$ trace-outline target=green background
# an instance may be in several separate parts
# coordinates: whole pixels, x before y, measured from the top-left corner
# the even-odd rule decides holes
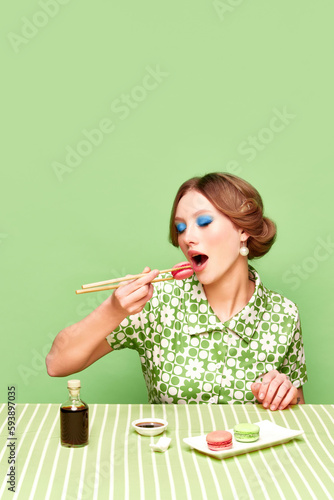
[[[141,272],[144,266],[165,269],[184,259],[182,253],[167,242],[170,206],[181,182],[191,177],[214,171],[231,171],[252,183],[262,195],[267,213],[278,225],[278,240],[268,255],[252,264],[260,273],[264,284],[295,301],[300,309],[309,379],[304,388],[307,403],[333,403],[332,376],[333,329],[332,324],[333,240],[333,74],[332,61],[334,34],[332,27],[334,8],[332,1],[236,1],[103,1],[87,2],[46,0],[6,3],[6,12],[1,16],[2,54],[2,164],[0,246],[1,272],[1,401],[6,401],[7,384],[17,386],[17,402],[60,402],[67,398],[66,379],[49,378],[43,361],[58,331],[80,320],[106,298],[107,292],[77,296],[74,292],[83,283]],[[83,398],[88,402],[147,402],[146,392],[137,352],[125,351],[110,354],[81,373]],[[100,144],[88,146],[83,132],[99,128],[101,121],[105,131],[99,135]],[[67,147],[82,151],[74,166],[66,162]],[[152,70],[164,73],[161,77],[147,76]],[[279,111],[287,116],[283,121],[274,120]]]

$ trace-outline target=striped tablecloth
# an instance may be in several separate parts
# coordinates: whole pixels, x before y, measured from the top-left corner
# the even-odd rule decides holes
[[[8,491],[8,459],[9,455],[7,423],[7,405],[0,405],[0,498],[45,499],[67,500],[76,499],[203,499],[289,499],[334,499],[334,493],[334,418],[334,405],[300,405],[288,410],[272,412],[255,405],[90,405],[90,444],[84,448],[72,449],[61,447],[59,443],[59,406],[54,404],[28,404],[16,406],[17,427],[15,445],[15,493]],[[184,437],[200,435],[221,428],[227,429],[242,421],[256,422],[262,420],[270,420],[279,425],[294,429],[304,429],[304,435],[288,443],[223,460],[214,459],[190,449],[183,441]],[[150,450],[149,443],[160,439],[140,436],[132,430],[131,423],[134,419],[152,416],[164,418],[170,422],[166,435],[172,438],[171,445],[167,453],[156,453]]]

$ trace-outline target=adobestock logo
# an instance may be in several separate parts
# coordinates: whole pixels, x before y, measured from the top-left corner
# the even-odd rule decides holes
[[[19,364],[17,367],[17,371],[19,375],[25,386],[27,386],[34,382],[30,380],[32,377],[32,380],[42,372],[46,371],[45,359],[51,348],[55,335],[50,332],[47,336],[49,338],[49,342],[45,343],[42,347],[40,351],[34,348],[30,349],[30,354],[26,357],[30,359],[28,364]]]
[[[250,163],[274,141],[275,137],[286,129],[297,116],[288,112],[285,105],[281,110],[276,107],[272,109],[272,115],[269,119],[266,127],[262,127],[256,134],[248,136],[245,140],[241,141],[237,147],[237,152],[242,156],[246,156],[245,160]],[[232,160],[229,160],[225,166],[225,170],[237,175],[241,173],[243,169],[241,163],[237,158]]]
[[[270,455],[266,455],[265,459],[266,463],[266,467],[262,469],[260,467],[257,471],[257,474],[251,474],[247,476],[247,481],[255,499],[262,495],[263,491],[270,491],[270,488],[273,484],[273,476],[277,481],[284,474],[285,478],[287,473],[291,471],[291,463],[297,464],[301,456],[300,455],[298,448],[288,448],[283,444],[283,449],[286,453],[280,453],[278,462],[275,456],[275,451]],[[249,500],[250,497],[248,492],[245,492],[237,498],[240,500]],[[268,474],[268,468],[270,472]]]
[[[313,255],[305,257],[300,264],[291,266],[282,276],[282,281],[287,284],[290,285],[292,290],[296,290],[299,288],[303,281],[307,280],[319,267],[319,263],[327,261],[334,252],[334,243],[329,235],[325,240],[319,236],[316,240],[318,244],[314,247]]]
[[[36,11],[30,19],[26,17],[21,18],[22,23],[20,31],[20,34],[11,31],[6,35],[15,53],[17,53],[33,39],[36,37],[40,30],[46,26],[49,22],[49,20],[57,16],[60,10],[60,6],[68,4],[70,0],[40,0],[39,3],[41,10]]]
[[[83,159],[91,154],[95,148],[99,147],[102,143],[105,135],[109,134],[115,130],[115,125],[107,117],[99,121],[97,128],[89,129],[83,129],[82,132],[83,138],[73,147],[68,144],[65,148],[65,157],[62,163],[56,161],[52,162],[52,167],[59,182],[62,182],[65,174],[72,173],[74,169],[82,163]]]
[[[26,364],[18,364],[17,369],[18,373],[25,386],[30,385],[42,372],[45,373],[46,369],[46,357],[49,353],[53,343],[57,334],[50,332],[46,335],[46,342],[37,349],[35,348],[30,349],[26,359],[28,360]],[[96,308],[113,293],[113,290],[100,291],[101,292],[77,296],[78,302],[76,309],[76,316],[70,321],[64,325],[63,329],[71,326],[79,320],[86,316]],[[110,279],[126,275],[127,273],[126,269],[122,267],[121,272],[113,267],[108,274]],[[59,349],[65,349],[67,344],[66,338],[59,341]]]
[[[112,120],[106,117],[100,120],[96,127],[88,129],[83,129],[81,133],[83,137],[73,146],[69,145],[65,146],[65,156],[63,162],[53,161],[51,165],[59,182],[62,182],[65,175],[73,172],[82,162],[87,157],[98,147],[103,143],[105,136],[111,134],[116,128],[116,124],[117,120],[122,121],[126,120],[149,96],[169,75],[169,73],[161,70],[160,65],[154,67],[148,66],[145,68],[146,72],[140,83],[132,87],[130,91],[122,94],[111,102],[110,108],[113,115]]]
[[[256,135],[251,135],[245,140],[240,143],[237,150],[240,155],[247,155],[246,161],[251,162],[257,157],[258,153],[263,151],[274,139],[276,135],[282,132],[291,122],[297,116],[287,112],[286,107],[284,107],[282,111],[281,111],[276,108],[273,109],[273,115],[270,119],[267,127],[264,127],[259,130]]]
[[[224,21],[226,14],[229,14],[235,11],[236,7],[239,7],[243,2],[244,4],[244,0],[228,0],[224,1],[218,0],[213,0],[212,4],[218,16],[221,21]]]
[[[104,291],[102,290],[95,293],[89,293],[78,296],[78,304],[76,308],[76,315],[81,319],[86,316],[99,306],[102,302],[111,296],[114,291],[112,290],[108,290]],[[118,270],[114,268],[109,272],[106,272],[105,279],[113,279],[121,277],[131,273],[127,272],[126,268],[122,267],[122,269]]]
[[[67,492],[66,497],[67,500],[76,500],[79,498],[82,500],[96,498],[94,494],[99,483],[102,482],[109,481],[111,472],[115,470],[118,466],[122,465],[124,461],[124,455],[121,449],[116,448],[113,455],[109,461],[105,460],[99,463],[97,470],[95,462],[86,467],[86,470],[91,470],[91,472],[85,474],[84,477],[77,477],[73,478],[73,492],[77,487],[78,494],[74,497]],[[113,483],[111,487],[114,487]]]

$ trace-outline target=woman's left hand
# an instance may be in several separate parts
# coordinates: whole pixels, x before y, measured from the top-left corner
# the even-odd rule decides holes
[[[262,383],[253,383],[251,387],[252,392],[258,401],[262,404],[265,409],[270,408],[270,410],[283,410],[289,405],[297,404],[297,396],[298,390],[290,381],[287,376],[275,370],[271,370],[263,376]]]

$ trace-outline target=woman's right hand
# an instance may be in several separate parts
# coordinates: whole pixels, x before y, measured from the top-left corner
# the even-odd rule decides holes
[[[115,290],[111,297],[111,304],[114,310],[120,315],[126,317],[141,312],[147,302],[152,298],[154,289],[151,283],[159,274],[159,270],[155,270],[151,271],[149,267],[145,267],[143,271],[146,275],[142,277],[131,280],[132,275],[125,275],[132,281],[128,281],[121,284],[119,288]]]
[[[140,312],[146,303],[153,296],[153,286],[150,282],[160,274],[158,270],[151,271],[147,266],[143,271],[144,277],[130,280],[132,276],[128,275],[130,282],[125,282],[109,297],[87,316],[78,322],[63,329],[56,337],[46,360],[48,375],[53,376],[66,376],[81,371],[112,350],[105,338],[128,316]]]

